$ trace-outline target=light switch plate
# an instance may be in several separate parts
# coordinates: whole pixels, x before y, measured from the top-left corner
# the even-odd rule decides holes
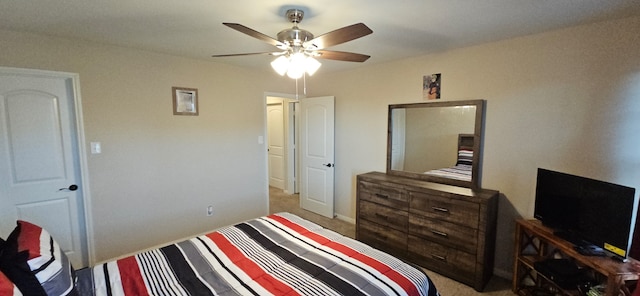
[[[91,153],[94,154],[100,154],[101,152],[101,143],[99,142],[91,142]]]

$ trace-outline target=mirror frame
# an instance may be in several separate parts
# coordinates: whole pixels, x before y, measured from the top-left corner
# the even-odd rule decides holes
[[[460,101],[433,102],[400,104],[391,104],[388,108],[387,159],[387,166],[386,173],[390,175],[394,175],[444,184],[470,188],[480,188],[482,151],[483,142],[485,100],[462,100]],[[458,180],[427,175],[414,172],[400,171],[391,169],[392,126],[392,113],[394,109],[409,108],[426,108],[449,107],[455,107],[458,106],[476,106],[475,117],[473,155],[472,164],[472,176],[471,181]]]

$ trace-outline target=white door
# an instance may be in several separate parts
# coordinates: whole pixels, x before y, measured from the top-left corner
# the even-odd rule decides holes
[[[308,210],[330,218],[334,218],[334,101],[334,96],[313,98],[304,98],[300,100],[301,118],[301,176],[302,180],[300,194],[301,207]]]
[[[268,154],[269,178],[269,185],[276,188],[284,189],[285,181],[284,137],[284,123],[283,102],[268,104],[267,107],[267,122]]]
[[[82,189],[75,190],[82,187],[75,113],[75,91],[74,80],[70,74],[0,68],[0,236],[6,237],[15,226],[15,221],[19,219],[31,222],[45,228],[61,246],[76,269],[87,265],[87,250]]]

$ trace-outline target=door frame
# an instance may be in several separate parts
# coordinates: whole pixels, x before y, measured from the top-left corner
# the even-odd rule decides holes
[[[300,121],[299,104],[299,100],[294,101],[290,100],[287,107],[288,109],[286,124],[287,142],[288,161],[286,170],[288,174],[292,174],[294,178],[290,178],[288,182],[289,193],[294,194],[299,192],[301,187],[300,168],[300,151],[299,147],[300,131],[299,127]],[[290,143],[292,138],[295,143]],[[298,145],[294,144],[298,142]]]
[[[298,133],[296,124],[294,124],[294,111],[292,106],[299,101],[300,96],[292,94],[269,92],[265,92],[263,96],[264,110],[264,127],[263,138],[266,139],[268,126],[267,117],[267,104],[269,98],[276,98],[283,99],[284,118],[285,154],[285,185],[284,192],[287,194],[294,194],[298,192],[300,187],[300,178],[298,177],[299,167],[299,161],[297,149],[292,142],[293,139],[299,137]],[[268,152],[266,148],[264,151],[266,163],[266,177],[267,193],[269,188],[269,173]]]
[[[272,150],[271,135],[274,131],[273,127],[271,126],[273,117],[270,113],[270,108],[277,107],[280,112],[279,120],[281,120],[281,128],[277,131],[282,138],[281,147],[281,165],[280,169],[282,173],[282,180],[281,189],[284,190],[287,188],[287,174],[286,176],[287,168],[287,147],[286,143],[287,139],[286,132],[286,122],[285,118],[286,112],[286,99],[278,97],[267,97],[267,129],[266,140],[268,156],[269,186],[272,187],[273,176],[271,175],[274,163],[272,161]]]
[[[75,130],[71,131],[75,137],[74,144],[78,154],[78,165],[80,180],[80,185],[78,189],[81,193],[83,202],[82,214],[84,217],[85,239],[85,243],[87,247],[87,258],[89,266],[93,266],[95,257],[93,229],[93,221],[90,210],[92,205],[91,201],[88,169],[87,152],[85,146],[85,137],[83,119],[79,74],[75,73],[33,69],[6,67],[0,66],[0,73],[57,78],[70,79],[72,84],[71,89],[73,100],[74,109],[73,110]]]

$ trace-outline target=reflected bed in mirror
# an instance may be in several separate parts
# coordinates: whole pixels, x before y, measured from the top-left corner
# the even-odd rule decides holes
[[[446,184],[466,187],[479,188],[484,106],[484,100],[468,100],[466,101],[454,101],[389,105],[388,145],[387,150],[387,174],[396,175]]]

